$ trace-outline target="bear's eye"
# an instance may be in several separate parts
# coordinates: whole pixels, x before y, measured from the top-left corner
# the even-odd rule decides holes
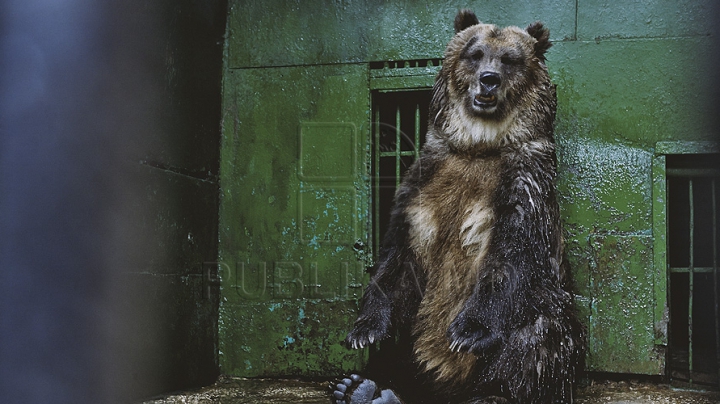
[[[501,63],[508,65],[518,65],[522,63],[522,59],[519,57],[514,55],[510,55],[506,54],[501,57]]]
[[[484,57],[484,53],[482,50],[478,49],[473,51],[469,54],[470,59],[475,60],[480,60]]]

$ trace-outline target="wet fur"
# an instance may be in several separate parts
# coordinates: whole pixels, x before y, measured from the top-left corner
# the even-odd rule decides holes
[[[562,233],[555,188],[556,162],[553,132],[556,104],[554,87],[550,82],[543,56],[550,46],[548,31],[538,22],[525,29],[479,24],[473,12],[461,11],[455,21],[456,35],[448,45],[443,66],[435,82],[430,109],[430,122],[422,157],[410,168],[397,191],[390,224],[353,330],[347,337],[347,344],[357,349],[390,336],[399,329],[412,329],[414,359],[423,378],[429,379],[436,400],[482,402],[495,393],[514,403],[571,402],[575,371],[583,354],[583,330],[575,314],[568,269],[562,258]],[[473,95],[484,90],[477,83],[480,68],[499,72],[504,84],[497,91],[497,107],[479,110],[473,106]],[[500,63],[491,57],[507,59],[509,53],[513,63]]]

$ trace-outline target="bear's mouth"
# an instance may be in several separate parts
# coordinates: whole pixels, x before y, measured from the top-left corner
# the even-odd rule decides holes
[[[476,94],[473,99],[473,105],[482,109],[485,109],[493,107],[497,105],[497,97],[493,94]]]

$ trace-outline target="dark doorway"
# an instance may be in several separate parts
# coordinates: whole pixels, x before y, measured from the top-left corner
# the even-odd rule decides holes
[[[705,154],[701,155],[671,155],[667,157],[668,211],[668,243],[670,322],[669,349],[669,373],[673,383],[717,387],[719,383],[720,342],[719,338],[718,296],[720,285],[718,281],[718,253],[720,246],[718,235],[718,203],[720,180],[720,155]]]

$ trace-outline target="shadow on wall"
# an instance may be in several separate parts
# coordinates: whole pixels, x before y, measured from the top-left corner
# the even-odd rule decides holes
[[[203,262],[217,259],[217,187],[222,47],[227,0],[197,2],[189,0],[134,1],[4,1],[0,7],[0,273],[0,402],[69,403],[121,402],[158,393],[212,383],[217,376],[217,294],[204,279]]]

